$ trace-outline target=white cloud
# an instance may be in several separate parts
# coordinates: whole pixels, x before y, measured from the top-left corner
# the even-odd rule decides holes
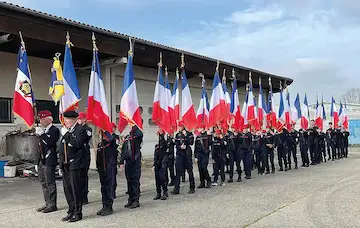
[[[172,45],[205,55],[292,78],[295,80],[292,88],[298,89],[300,93],[306,91],[311,101],[315,99],[315,93],[324,93],[324,99],[330,99],[332,95],[338,97],[348,88],[360,83],[360,79],[358,75],[357,62],[360,58],[360,50],[358,39],[360,35],[360,16],[349,15],[350,10],[345,5],[339,6],[335,1],[329,0],[327,5],[322,4],[322,0],[315,0],[309,5],[303,5],[298,1],[291,1],[296,5],[290,5],[289,1],[277,0],[275,5],[265,5],[256,0],[250,9],[236,10],[222,21],[207,23],[198,31],[185,31],[179,36],[171,38],[168,42]]]

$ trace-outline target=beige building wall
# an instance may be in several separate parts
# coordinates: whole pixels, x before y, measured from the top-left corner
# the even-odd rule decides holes
[[[151,111],[148,109],[152,107],[155,84],[157,77],[157,70],[143,67],[134,66],[134,70],[137,87],[139,103],[143,109],[144,131],[144,140],[143,153],[145,157],[151,157],[153,153],[153,149],[157,139],[155,133],[158,127],[150,125]],[[112,117],[112,121],[115,122],[118,116],[117,107],[120,103],[123,84],[123,77],[125,69],[125,64],[115,65],[102,65],[102,75],[104,82],[107,98],[107,100]],[[29,56],[29,62],[33,84],[34,93],[37,100],[51,100],[48,94],[48,90],[51,77],[50,69],[53,61]],[[16,67],[17,55],[8,53],[0,52],[0,97],[7,98],[12,98],[14,90],[16,75]],[[82,99],[79,105],[79,111],[84,111],[86,103],[90,73],[90,69],[85,70],[78,70],[77,74],[80,91]],[[198,107],[201,93],[201,78],[194,77],[188,80],[196,113]],[[0,137],[4,136],[9,131],[25,127],[19,120],[15,119],[13,124],[0,123]],[[244,101],[245,88],[238,88],[240,101],[240,107]],[[212,80],[207,80],[206,85],[208,92],[209,100],[211,95]],[[169,75],[169,80],[171,84],[174,82],[175,74],[171,72]],[[231,94],[231,84],[228,80],[228,90]],[[0,148],[0,155],[5,152]],[[257,89],[253,92],[257,95]]]

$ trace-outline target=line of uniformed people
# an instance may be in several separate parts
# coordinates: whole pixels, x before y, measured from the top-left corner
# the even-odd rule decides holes
[[[195,192],[195,183],[193,171],[193,154],[191,146],[194,144],[194,156],[197,163],[200,181],[198,188],[208,188],[218,185],[218,179],[220,175],[220,186],[225,185],[225,169],[228,165],[229,183],[233,182],[235,168],[236,166],[237,182],[241,182],[242,164],[246,179],[251,179],[251,175],[252,169],[256,167],[259,175],[275,173],[274,151],[277,147],[279,171],[287,171],[293,168],[298,169],[297,148],[300,148],[302,167],[306,167],[330,160],[339,159],[348,155],[348,142],[349,132],[345,130],[334,129],[330,122],[330,127],[326,132],[322,132],[314,125],[314,121],[311,121],[309,129],[305,130],[301,129],[298,132],[293,124],[289,132],[285,126],[279,132],[271,128],[263,131],[250,132],[250,129],[244,129],[243,132],[237,132],[230,128],[224,133],[219,125],[211,131],[206,131],[205,126],[201,126],[197,129],[198,133],[195,139],[192,132],[187,131],[181,121],[179,124],[180,130],[174,137],[169,133],[165,139],[165,133],[160,130],[158,132],[159,140],[155,147],[154,156],[154,166],[157,194],[153,200],[161,199],[165,201],[168,197],[168,193],[167,186],[175,185],[174,190],[170,193],[175,194],[180,194],[180,178],[183,177],[186,169],[189,176],[190,189],[188,193],[191,194]],[[210,161],[210,154],[213,165],[213,180],[209,174],[208,168]],[[326,151],[328,151],[328,160],[326,157]],[[173,155],[176,147],[176,156]],[[170,184],[169,181],[169,172],[170,174]]]

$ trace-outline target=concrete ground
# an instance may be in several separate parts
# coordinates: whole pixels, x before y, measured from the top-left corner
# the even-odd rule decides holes
[[[1,227],[118,227],[237,227],[360,227],[360,152],[352,149],[348,158],[329,162],[307,168],[285,172],[277,172],[273,175],[256,176],[256,171],[253,172],[253,179],[237,183],[227,184],[223,187],[218,186],[211,189],[197,190],[195,194],[188,196],[188,181],[181,190],[181,195],[172,196],[166,201],[152,201],[155,194],[153,173],[148,168],[143,171],[141,183],[142,192],[141,199],[141,208],[133,210],[128,210],[123,207],[127,199],[125,192],[125,182],[122,171],[118,176],[118,196],[114,204],[114,214],[107,217],[100,217],[95,214],[101,207],[101,200],[98,176],[96,172],[91,172],[90,181],[90,204],[85,206],[83,211],[84,217],[82,221],[72,224],[60,221],[62,217],[66,215],[67,208],[62,188],[62,183],[58,180],[58,211],[50,214],[44,214],[36,212],[36,208],[43,205],[43,199],[40,185],[37,180],[29,179],[0,179],[0,219]]]

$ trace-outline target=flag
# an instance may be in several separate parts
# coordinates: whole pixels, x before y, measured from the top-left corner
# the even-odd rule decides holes
[[[232,92],[230,109],[230,113],[232,117],[232,122],[234,130],[238,131],[239,130],[241,129],[241,123],[243,120],[241,121],[241,117],[239,99],[237,85],[237,83],[235,79],[234,79],[232,83]]]
[[[103,132],[107,132],[112,133],[112,124],[111,119],[108,108],[105,92],[103,80],[101,75],[100,62],[99,64],[98,51],[96,46],[94,42],[93,59],[91,71],[87,103],[87,114],[86,118],[95,126],[102,130]],[[94,35],[93,38],[94,40]]]
[[[297,93],[297,95],[295,99],[294,105],[291,111],[291,118],[292,124],[296,124],[296,123],[300,118],[301,120],[302,115],[300,101],[299,93]]]
[[[321,103],[322,109],[322,116],[323,120],[326,120],[326,114],[323,100],[323,96],[322,98],[322,105]]]
[[[242,131],[248,127],[248,123],[247,116],[248,108],[247,106],[249,97],[248,95],[248,91],[246,91],[245,99],[243,105],[241,114],[240,123],[239,122],[240,127],[240,131]]]
[[[285,109],[285,117],[286,119],[285,124],[288,130],[290,131],[291,129],[291,121],[290,104],[290,95],[287,88],[286,89],[286,102],[284,103]]]
[[[334,126],[334,128],[339,128],[339,116],[336,106],[335,100],[332,96],[331,111],[330,115],[331,115]]]
[[[348,120],[347,111],[347,107],[346,103],[344,104],[343,113],[342,124],[345,129],[348,129]]]
[[[223,119],[226,120],[227,120],[230,113],[229,114],[230,110],[231,101],[227,88],[226,82],[225,71],[224,73],[222,85],[222,89],[223,89],[226,107],[226,111],[227,112],[223,113]]]
[[[283,91],[281,88],[280,95],[280,99],[279,112],[278,116],[279,118],[277,126],[278,131],[279,130],[281,130],[286,123],[285,105],[284,103],[283,96]]]
[[[173,127],[174,129],[175,123],[174,125],[175,119],[173,113],[173,108],[174,106],[172,104],[172,96],[169,82],[168,77],[167,69],[166,68],[165,75],[165,87],[166,101],[168,109],[168,118],[167,123],[168,121],[167,132],[169,133],[173,132]]]
[[[255,111],[254,99],[253,92],[253,87],[251,77],[251,71],[249,74],[249,82],[250,80],[248,95],[247,112],[247,117],[246,117],[248,122],[250,126],[254,126],[255,124],[254,120],[255,121],[256,120]]]
[[[255,113],[255,117],[253,123],[254,130],[259,131],[257,130],[261,130],[261,127],[259,122],[258,113],[257,111],[253,112]],[[254,104],[254,109],[257,110],[258,110],[256,100],[254,96],[254,102],[253,100]]]
[[[316,111],[315,124],[321,131],[323,128],[323,112],[321,104],[320,106],[317,98],[316,107]]]
[[[131,47],[128,55],[128,59],[124,75],[124,80],[122,96],[120,104],[121,104],[120,109],[118,129],[121,133],[129,123],[131,125],[135,125],[141,130],[143,130],[143,121],[141,116],[137,93],[136,85],[133,68],[133,59]]]
[[[54,60],[52,68],[52,79],[49,88],[49,94],[52,98],[56,105],[58,102],[64,94],[64,90],[63,77],[62,69],[59,58],[58,59],[59,55],[57,55],[54,59]]]
[[[269,86],[270,88],[268,102],[268,110],[267,119],[268,125],[272,127],[276,127],[277,125],[277,115],[275,107],[274,99],[273,94],[271,82],[271,79],[269,79]]]
[[[178,81],[179,79],[178,74],[178,70],[177,72],[176,78],[175,80],[172,93],[171,96],[171,101],[169,107],[169,111],[171,116],[172,126],[172,131],[174,132],[177,128],[177,122],[178,124],[180,114],[179,113],[179,94]]]
[[[259,82],[259,89],[258,106],[258,115],[259,125],[262,129],[263,125],[264,119],[265,117],[266,112],[267,114],[267,109],[264,96],[263,93],[261,82],[261,79]]]
[[[301,115],[301,128],[307,130],[309,126],[309,122],[310,118],[309,111],[308,103],[306,93],[305,95],[304,102],[302,106]]]
[[[168,104],[164,78],[162,74],[162,64],[160,59],[160,61],[158,71],[158,79],[156,83],[154,97],[153,105],[152,120],[155,124],[159,126],[164,131],[169,133],[171,130],[169,115]]]
[[[202,125],[204,125],[206,128],[208,125],[209,111],[209,107],[207,99],[207,95],[205,83],[205,82],[204,78],[202,84],[202,93],[199,105],[197,112],[197,128],[198,128]]]
[[[78,83],[75,70],[72,59],[71,51],[70,46],[71,48],[72,44],[69,39],[70,39],[68,35],[67,34],[67,39],[65,47],[64,63],[63,70],[63,76],[64,94],[61,98],[59,107],[60,121],[63,122],[62,114],[67,111],[73,110],[77,110],[78,104],[81,99],[80,92],[78,87]]]
[[[213,81],[212,94],[210,100],[209,122],[209,127],[211,127],[216,126],[218,122],[219,122],[223,119],[223,115],[226,111],[226,108],[225,97],[220,79],[218,71],[218,66],[217,68],[214,77]]]
[[[182,79],[182,94],[181,98],[182,98],[181,106],[181,110],[182,120],[186,129],[191,131],[195,128],[196,124],[196,115],[191,96],[190,90],[188,85],[186,75],[184,67],[181,75]]]
[[[32,88],[32,82],[29,68],[28,63],[28,59],[26,51],[24,42],[21,42],[21,45],[19,49],[18,56],[18,63],[17,74],[14,93],[13,102],[13,113],[18,117],[23,120],[26,126],[30,129],[34,126],[34,96]]]

